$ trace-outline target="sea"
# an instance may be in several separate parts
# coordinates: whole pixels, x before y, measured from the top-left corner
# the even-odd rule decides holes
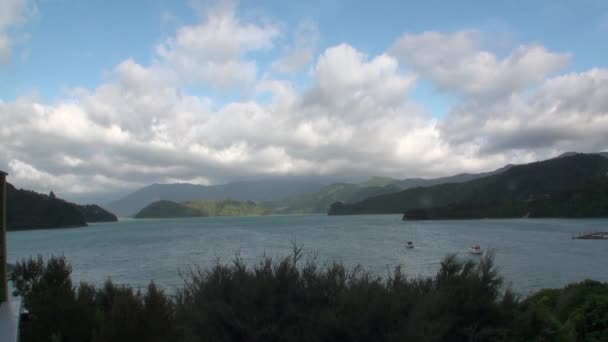
[[[33,256],[66,256],[73,269],[72,277],[76,285],[82,280],[101,286],[108,278],[114,282],[144,289],[151,280],[172,293],[183,284],[183,275],[196,268],[208,268],[217,263],[231,263],[237,256],[252,266],[265,257],[280,258],[289,256],[294,245],[302,246],[303,260],[314,257],[322,266],[337,261],[352,267],[359,265],[377,277],[386,277],[399,265],[408,277],[434,276],[445,256],[454,255],[463,259],[478,259],[467,251],[472,244],[479,244],[485,253],[493,253],[498,270],[505,280],[505,285],[523,296],[542,288],[555,288],[587,279],[608,282],[608,240],[572,240],[573,234],[595,231],[608,231],[608,219],[504,219],[417,221],[402,221],[400,215],[329,216],[325,215],[287,215],[281,216],[189,218],[175,219],[123,219],[115,223],[97,223],[82,228],[15,231],[7,233],[9,263]],[[407,241],[413,241],[414,249],[404,247]]]

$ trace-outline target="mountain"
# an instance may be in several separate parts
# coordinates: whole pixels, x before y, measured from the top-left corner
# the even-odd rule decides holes
[[[294,213],[326,213],[330,207],[332,203],[338,202],[347,203],[353,203],[361,201],[367,198],[386,194],[395,193],[409,188],[420,187],[425,187],[447,183],[460,183],[501,173],[513,167],[513,165],[508,165],[499,169],[493,171],[475,174],[464,173],[452,176],[432,179],[416,178],[410,178],[401,180],[385,177],[373,177],[367,181],[355,184],[349,183],[336,183],[323,187],[318,191],[266,203],[263,204],[271,209],[275,213],[285,214]]]
[[[372,197],[356,203],[349,204],[338,202],[331,205],[329,215],[358,214],[409,213],[411,217],[423,218],[425,213],[437,218],[448,212],[464,212],[460,218],[483,216],[484,217],[512,217],[527,213],[520,210],[532,208],[532,202],[555,206],[558,199],[584,191],[594,182],[601,182],[607,177],[608,167],[608,159],[598,154],[576,154],[523,165],[512,166],[503,172],[463,183],[450,183],[426,187],[411,188],[397,193]],[[479,215],[472,215],[477,211]]]
[[[261,207],[250,201],[220,200],[222,201],[189,201],[181,203],[177,203],[172,201],[163,200],[154,202],[145,207],[135,215],[135,218],[166,218],[189,217],[224,216],[253,216],[264,215],[269,213],[268,209]]]
[[[404,189],[407,189],[417,187],[427,187],[441,184],[452,183],[461,183],[493,175],[502,173],[508,170],[515,165],[509,164],[503,167],[492,171],[479,173],[463,173],[452,176],[436,178],[432,179],[416,178],[410,178],[398,181],[395,183]]]
[[[154,184],[140,189],[116,201],[106,204],[107,208],[119,216],[133,216],[148,204],[162,200],[181,202],[195,200],[222,200],[226,199],[245,200],[260,202],[270,201],[316,191],[322,188],[323,184],[308,180],[288,178],[280,178],[255,181],[236,182],[220,185],[207,186],[182,183],[176,184]]]
[[[403,189],[399,186],[392,184],[381,186],[367,186],[367,184],[377,184],[365,182],[360,184],[340,183],[331,184],[315,192],[276,201],[264,203],[264,206],[269,207],[274,213],[281,214],[325,213],[331,204],[337,201],[354,202],[362,200],[368,197],[389,193],[394,193]]]
[[[51,192],[49,195],[41,194],[29,190],[17,189],[11,184],[7,183],[6,190],[7,228],[10,230],[16,230],[46,228],[56,228],[77,227],[86,226],[88,222],[117,221],[116,217],[102,208],[96,205],[90,205],[82,206],[59,199]]]

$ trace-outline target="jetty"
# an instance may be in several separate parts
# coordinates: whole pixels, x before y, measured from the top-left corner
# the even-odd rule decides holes
[[[608,231],[604,231],[606,232],[589,232],[574,234],[572,235],[572,239],[594,240],[608,240]]]

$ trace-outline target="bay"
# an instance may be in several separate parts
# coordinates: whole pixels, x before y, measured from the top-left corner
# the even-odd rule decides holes
[[[84,280],[100,285],[110,277],[114,282],[144,288],[151,279],[171,292],[183,283],[179,273],[195,266],[211,266],[218,260],[225,263],[230,262],[237,254],[249,264],[257,263],[263,256],[282,257],[290,254],[292,242],[303,245],[305,258],[315,256],[322,265],[336,260],[352,266],[359,264],[374,274],[384,277],[399,264],[408,276],[430,276],[438,270],[441,261],[447,254],[455,254],[462,258],[477,258],[468,253],[468,246],[479,243],[484,251],[493,251],[496,263],[507,284],[518,293],[524,294],[543,288],[553,288],[589,278],[608,282],[608,241],[570,239],[572,234],[585,231],[608,231],[608,219],[532,219],[433,221],[401,221],[399,215],[332,216],[320,215],[289,215],[281,216],[125,220],[115,223],[92,224],[84,228],[20,231],[8,232],[8,260],[12,263],[20,259],[39,254],[44,256],[63,255],[71,262],[75,283]],[[415,248],[405,250],[404,245],[407,240],[413,241]]]

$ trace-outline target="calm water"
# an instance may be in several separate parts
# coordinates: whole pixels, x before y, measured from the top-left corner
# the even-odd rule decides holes
[[[72,262],[74,280],[87,280],[101,285],[109,276],[114,282],[143,286],[151,279],[172,290],[181,283],[179,272],[193,265],[209,265],[218,258],[228,263],[237,252],[248,262],[253,263],[264,255],[273,256],[288,256],[292,240],[303,244],[305,253],[317,253],[317,259],[324,263],[333,260],[339,260],[349,265],[360,264],[378,275],[386,275],[388,269],[401,264],[406,273],[412,275],[430,275],[437,271],[441,259],[451,252],[470,259],[467,249],[472,243],[479,243],[483,249],[494,249],[500,271],[515,290],[524,294],[540,288],[561,286],[567,283],[587,278],[608,281],[608,241],[572,240],[571,233],[582,231],[608,230],[608,219],[570,220],[491,220],[403,222],[398,215],[374,216],[347,216],[306,215],[300,216],[234,217],[151,220],[129,220],[108,224],[93,224],[86,228],[8,232],[8,260],[12,263],[21,258],[39,254],[46,256],[63,254]],[[414,249],[406,250],[402,244],[411,239],[415,245]]]

